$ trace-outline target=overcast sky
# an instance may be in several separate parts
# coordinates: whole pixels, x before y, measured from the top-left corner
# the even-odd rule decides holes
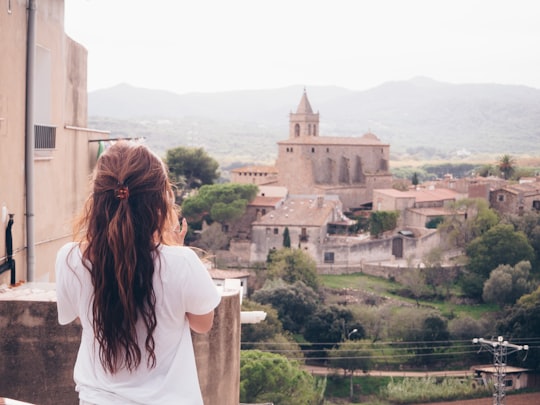
[[[126,83],[139,87],[168,90],[178,93],[277,88],[292,85],[337,85],[353,90],[364,90],[388,81],[409,79],[416,76],[424,76],[441,81],[455,83],[493,83],[526,85],[540,89],[540,0],[530,0],[218,0],[65,0],[65,29],[68,35],[88,49],[88,91]]]

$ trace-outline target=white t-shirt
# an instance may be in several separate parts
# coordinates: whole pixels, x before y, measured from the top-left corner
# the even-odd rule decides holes
[[[220,303],[220,295],[207,270],[194,252],[186,247],[160,245],[156,256],[153,283],[156,299],[157,326],[154,332],[156,363],[155,368],[147,368],[145,344],[146,330],[142,321],[136,326],[142,357],[139,367],[132,372],[123,369],[113,374],[106,372],[99,361],[99,346],[94,338],[91,308],[93,289],[89,271],[83,266],[79,246],[75,243],[68,243],[58,251],[56,263],[56,281],[58,316],[59,324],[67,324],[79,317],[82,325],[82,338],[74,370],[74,380],[81,400],[100,405],[156,404],[163,405],[199,405],[203,403],[199,385],[190,330],[186,312],[198,315],[207,314]]]

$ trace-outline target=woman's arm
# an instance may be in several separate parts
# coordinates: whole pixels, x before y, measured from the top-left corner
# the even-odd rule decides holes
[[[206,333],[212,328],[214,316],[214,309],[212,311],[206,314],[201,315],[197,315],[189,313],[186,314],[188,319],[191,330],[197,333]]]

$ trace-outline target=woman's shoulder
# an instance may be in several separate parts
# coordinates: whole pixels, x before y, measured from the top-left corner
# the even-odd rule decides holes
[[[206,267],[195,251],[192,248],[184,246],[179,246],[161,245],[159,249],[159,261],[167,268],[173,269],[196,270],[206,269]],[[185,274],[185,271],[180,272]]]
[[[69,242],[65,244],[58,250],[57,255],[57,260],[60,259],[68,259],[72,258],[74,253],[77,253],[76,257],[80,257],[80,250],[79,243],[75,242]]]
[[[192,248],[185,246],[160,245],[160,253],[166,257],[184,258],[188,259],[199,258],[195,252]]]

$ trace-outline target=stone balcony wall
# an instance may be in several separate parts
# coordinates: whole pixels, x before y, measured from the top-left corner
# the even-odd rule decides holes
[[[54,284],[28,285],[0,292],[0,401],[3,397],[40,405],[71,405],[79,403],[73,380],[73,369],[80,341],[80,326],[77,322],[64,326],[58,324],[55,297]],[[201,387],[205,405],[239,405],[240,357],[240,293],[236,291],[223,294],[221,303],[216,310],[213,329],[206,335],[193,334],[194,345]]]

